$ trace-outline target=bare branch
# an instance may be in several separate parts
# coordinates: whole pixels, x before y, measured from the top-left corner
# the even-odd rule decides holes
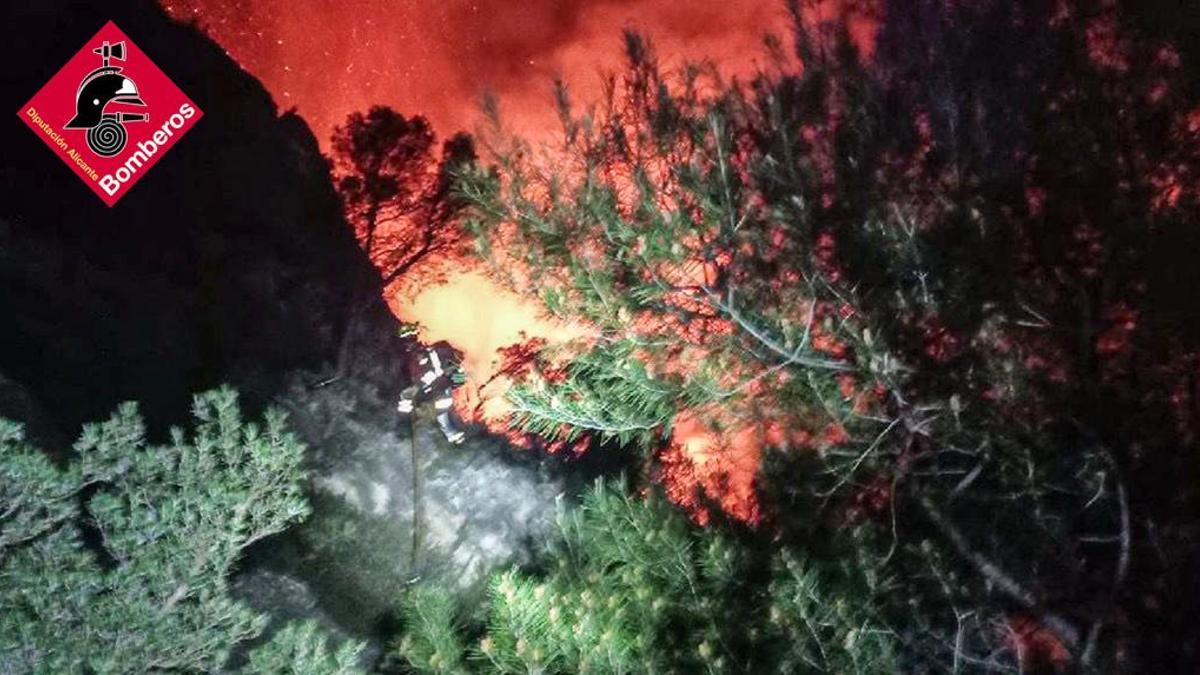
[[[1038,612],[1042,624],[1054,631],[1067,647],[1073,651],[1078,646],[1079,640],[1078,632],[1071,622],[1056,613],[1045,611],[1035,593],[1021,584],[995,562],[974,548],[962,533],[940,510],[928,497],[922,497],[917,501],[928,518],[942,533],[958,553],[978,571],[983,577],[1026,610]]]

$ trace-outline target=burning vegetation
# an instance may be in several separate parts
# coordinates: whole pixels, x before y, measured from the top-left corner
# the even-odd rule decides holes
[[[931,2],[852,7],[837,15],[794,4],[794,54],[769,39],[767,66],[749,80],[728,80],[710,63],[662,67],[651,42],[633,31],[625,35],[626,66],[605,79],[601,97],[577,104],[566,81],[557,84],[558,142],[531,141],[506,131],[497,112],[481,136],[489,153],[455,171],[456,227],[469,234],[489,278],[522,298],[538,298],[551,325],[579,328],[521,335],[485,369],[490,427],[500,421],[550,451],[640,453],[644,477],[704,526],[729,518],[786,542],[853,540],[862,564],[904,591],[873,590],[877,621],[890,626],[896,649],[928,664],[986,667],[1127,669],[1162,658],[1160,642],[1135,637],[1149,597],[1157,612],[1167,604],[1158,575],[1187,572],[1148,555],[1149,536],[1169,520],[1183,552],[1192,526],[1174,519],[1196,490],[1181,484],[1166,502],[1143,492],[1165,475],[1195,476],[1195,455],[1177,449],[1190,440],[1195,408],[1190,395],[1191,334],[1162,305],[1181,293],[1153,276],[1167,241],[1194,241],[1176,229],[1190,206],[1189,80],[1177,50],[1116,5],[1042,4],[958,6]],[[875,39],[862,40],[863,25],[878,28]]]

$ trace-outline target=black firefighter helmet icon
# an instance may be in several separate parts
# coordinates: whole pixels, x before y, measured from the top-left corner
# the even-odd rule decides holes
[[[150,118],[147,113],[119,112],[108,112],[107,108],[113,103],[145,107],[133,80],[122,73],[122,68],[110,64],[110,60],[124,61],[126,56],[125,41],[111,44],[105,40],[100,47],[91,50],[102,57],[102,65],[88,74],[78,88],[76,100],[76,114],[64,127],[68,129],[87,129],[86,138],[88,147],[96,154],[103,157],[112,157],[121,152],[128,140],[124,123],[146,121]]]

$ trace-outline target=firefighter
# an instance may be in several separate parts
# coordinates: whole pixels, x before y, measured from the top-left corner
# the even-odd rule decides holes
[[[438,426],[447,441],[453,444],[460,444],[466,437],[453,415],[453,390],[460,384],[459,365],[461,359],[458,352],[445,341],[424,348],[423,352],[413,369],[416,382],[403,391],[396,410],[403,415],[411,415],[418,403],[432,399]]]

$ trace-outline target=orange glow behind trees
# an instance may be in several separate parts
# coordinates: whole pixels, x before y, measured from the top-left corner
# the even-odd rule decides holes
[[[383,103],[405,114],[426,115],[441,138],[479,127],[484,93],[496,98],[505,128],[537,142],[554,140],[562,132],[551,99],[554,79],[566,81],[574,99],[585,103],[602,99],[606,72],[618,70],[623,62],[620,33],[631,26],[652,36],[663,62],[677,66],[688,60],[710,60],[728,77],[751,77],[767,59],[762,40],[770,33],[786,41],[790,29],[785,3],[749,1],[684,3],[656,0],[636,4],[620,1],[541,4],[458,0],[434,5],[415,2],[328,2],[268,0],[232,4],[194,0],[169,0],[163,6],[179,20],[195,20],[271,90],[281,107],[297,107],[327,150],[331,131],[350,114]],[[435,262],[415,267],[409,279],[390,290],[389,304],[400,318],[421,324],[423,341],[446,340],[464,351],[468,385],[458,391],[459,409],[498,432],[508,407],[502,396],[509,383],[501,371],[500,350],[536,338],[557,344],[588,333],[587,327],[561,325],[544,316],[540,304],[499,288],[485,272],[455,260],[447,265]],[[724,441],[686,421],[675,429],[679,446],[695,457],[692,475],[700,485],[714,483],[712,449]],[[739,460],[735,464],[732,493],[749,496],[758,460],[758,443],[748,431],[734,434]],[[732,508],[743,517],[752,516],[752,506]]]
[[[331,131],[351,113],[386,104],[405,115],[424,114],[443,139],[458,131],[474,131],[480,119],[481,96],[489,91],[500,101],[507,123],[524,135],[557,132],[550,97],[554,78],[568,79],[581,100],[599,98],[602,72],[621,66],[620,31],[629,27],[653,35],[665,60],[711,59],[733,74],[748,75],[763,58],[762,37],[769,32],[785,38],[790,27],[784,2],[749,0],[674,2],[667,0],[569,0],[547,3],[500,0],[350,0],[342,3],[319,0],[258,0],[235,2],[208,0],[162,0],[163,7],[177,20],[194,20],[272,92],[281,108],[296,107],[326,148]]]
[[[502,395],[509,381],[501,373],[501,349],[539,338],[556,342],[586,335],[585,327],[562,325],[545,316],[539,304],[502,288],[478,269],[454,274],[435,285],[400,291],[390,298],[392,308],[400,316],[413,317],[421,324],[420,339],[425,343],[447,340],[465,353],[463,367],[468,376],[467,385],[455,391],[462,413],[498,432],[504,429],[502,417],[508,410]]]

